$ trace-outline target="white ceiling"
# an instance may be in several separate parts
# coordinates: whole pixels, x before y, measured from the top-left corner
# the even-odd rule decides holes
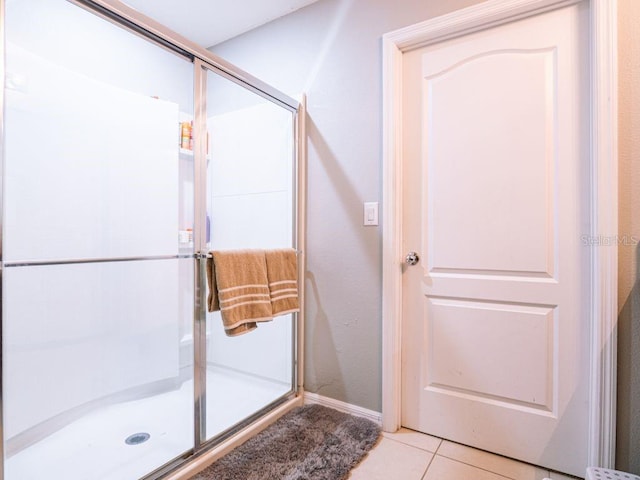
[[[205,48],[215,45],[317,1],[317,0],[167,0],[123,0],[126,4],[157,21]]]

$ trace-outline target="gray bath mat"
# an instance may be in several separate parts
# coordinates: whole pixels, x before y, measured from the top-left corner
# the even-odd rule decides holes
[[[220,459],[203,471],[195,475],[192,480],[339,480],[347,478],[351,469],[358,463],[375,444],[380,434],[380,428],[373,422],[318,405],[307,405],[293,410],[266,429]]]

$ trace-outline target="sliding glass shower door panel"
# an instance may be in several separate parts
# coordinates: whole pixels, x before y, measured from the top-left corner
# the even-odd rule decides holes
[[[209,228],[207,235],[207,250],[267,249],[295,247],[295,216],[293,112],[211,70],[206,70],[206,114],[208,159],[206,208]],[[206,328],[206,438],[215,437],[293,390],[293,338],[294,322],[291,314],[277,317],[271,321],[258,323],[258,328],[239,336],[226,336],[220,311],[207,313]]]
[[[5,476],[8,480],[62,479],[135,479],[143,476],[190,449],[193,437],[193,385],[190,348],[180,349],[178,319],[180,314],[179,283],[179,263],[192,261],[174,259],[131,262],[106,262],[65,265],[42,265],[7,269],[4,276],[5,314],[4,342]]]
[[[193,248],[193,154],[190,131],[193,118],[193,62],[64,0],[24,0],[5,3],[6,65],[2,259],[4,460],[5,480],[130,480],[139,478],[194,449],[193,318],[194,281]]]
[[[4,241],[3,258],[5,262],[173,255],[178,253],[178,231],[192,228],[189,218],[181,219],[179,214],[181,186],[178,180],[181,156],[188,158],[191,150],[179,150],[180,121],[189,122],[193,109],[192,64],[152,44],[61,0],[28,0],[7,4],[7,101],[5,187],[8,201],[4,214],[4,229],[11,234]]]
[[[297,102],[163,30],[149,25],[137,14],[104,2],[53,0],[0,1],[4,34],[5,87],[3,105],[1,293],[2,297],[2,473],[3,480],[124,480],[159,478],[295,394],[297,314],[280,315],[242,336],[227,336],[219,312],[206,312],[205,254],[219,250],[297,248],[297,202],[294,130]]]

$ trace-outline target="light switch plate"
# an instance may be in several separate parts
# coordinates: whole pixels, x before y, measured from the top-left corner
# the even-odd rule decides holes
[[[366,226],[377,226],[379,222],[378,202],[364,202],[364,219],[363,224]]]

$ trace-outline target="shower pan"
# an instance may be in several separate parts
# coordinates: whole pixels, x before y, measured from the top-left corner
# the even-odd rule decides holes
[[[291,247],[299,251],[300,272],[304,263],[302,202],[303,168],[301,104],[115,0],[1,0],[0,50],[4,57],[1,129],[2,227],[0,284],[2,295],[2,447],[0,480],[120,480],[165,478],[194,459],[218,449],[275,410],[284,410],[300,402],[302,315],[293,313],[262,324],[254,331],[238,337],[226,337],[218,312],[206,312],[206,256],[211,250]]]

